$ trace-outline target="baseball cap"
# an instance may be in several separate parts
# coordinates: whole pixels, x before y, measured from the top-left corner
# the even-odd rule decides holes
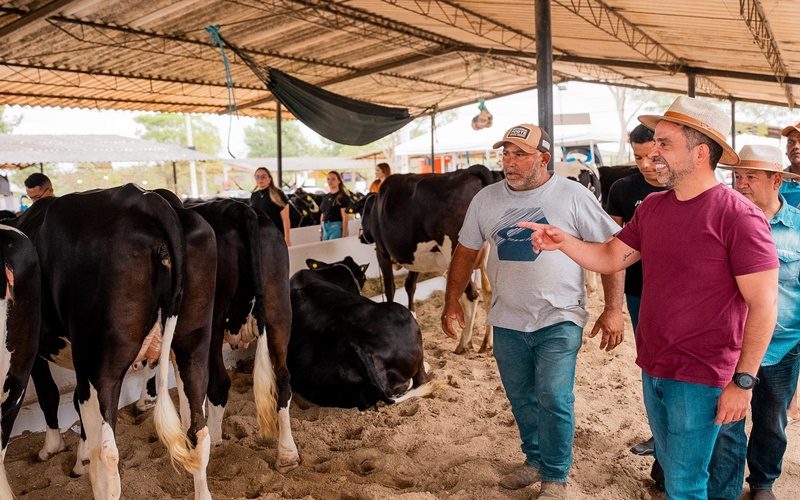
[[[550,152],[551,148],[551,141],[549,136],[546,131],[535,125],[531,124],[521,124],[508,129],[504,134],[502,139],[493,145],[493,149],[501,148],[506,143],[514,144],[527,153],[532,153],[536,151],[546,152]]]

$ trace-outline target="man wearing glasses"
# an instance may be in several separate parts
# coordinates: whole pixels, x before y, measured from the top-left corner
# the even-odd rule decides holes
[[[580,184],[554,175],[547,168],[551,155],[551,142],[547,133],[535,125],[521,124],[508,130],[494,148],[503,147],[503,169],[506,180],[486,187],[473,198],[467,213],[449,271],[442,322],[444,332],[455,339],[453,321],[464,327],[463,312],[457,300],[466,287],[476,258],[485,241],[492,245],[487,269],[493,292],[493,304],[487,321],[494,327],[494,353],[503,384],[519,429],[525,462],[501,479],[500,486],[509,489],[518,489],[542,480],[539,499],[567,498],[566,483],[573,457],[572,448],[574,435],[573,388],[577,353],[582,343],[582,333],[588,319],[583,273],[580,267],[561,253],[533,253],[531,246],[531,231],[516,226],[521,221],[559,224],[581,240],[605,242],[620,229],[603,210],[592,193]],[[622,274],[617,273],[603,277],[606,307],[591,332],[590,338],[603,331],[600,349],[612,350],[623,340],[622,297]]]
[[[49,197],[53,197],[54,193],[51,181],[47,176],[41,173],[34,173],[25,179],[24,183],[27,195],[31,200],[34,203],[43,198]]]

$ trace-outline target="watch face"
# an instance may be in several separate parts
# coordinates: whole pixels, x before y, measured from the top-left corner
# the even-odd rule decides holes
[[[754,387],[756,382],[756,378],[746,373],[737,373],[734,377],[734,383],[741,388],[746,389],[750,389]]]

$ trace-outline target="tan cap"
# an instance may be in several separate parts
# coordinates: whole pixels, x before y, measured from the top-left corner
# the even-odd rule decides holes
[[[493,149],[501,148],[506,143],[514,144],[527,153],[532,153],[536,151],[546,152],[550,152],[551,148],[551,141],[547,132],[535,125],[531,124],[522,124],[509,128],[504,134],[502,139],[494,144]]]
[[[782,163],[783,154],[779,148],[775,146],[765,145],[748,145],[742,147],[739,152],[739,156],[740,160],[738,164],[733,166],[724,166],[720,168],[732,169],[743,168],[741,169],[761,170],[771,172],[781,173],[784,179],[795,179],[800,178],[800,175],[784,171]]]
[[[795,131],[800,132],[800,123],[799,123],[795,125],[790,125],[782,129],[781,134],[783,136],[788,137],[791,133]]]
[[[738,157],[736,151],[726,143],[726,131],[730,129],[731,122],[729,117],[711,102],[697,99],[682,95],[677,97],[664,115],[643,115],[638,117],[639,121],[651,130],[655,130],[657,123],[663,120],[675,123],[692,128],[704,134],[722,147],[723,151],[720,163],[728,165],[734,165],[738,163]]]

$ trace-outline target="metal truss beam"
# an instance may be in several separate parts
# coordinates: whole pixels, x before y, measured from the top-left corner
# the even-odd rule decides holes
[[[18,39],[35,30],[41,27],[45,24],[48,17],[75,2],[77,0],[55,0],[39,7],[40,8],[27,12],[21,11],[19,18],[12,22],[0,28],[0,40],[8,39],[12,37]]]
[[[687,63],[662,45],[601,0],[552,0],[556,4],[574,14],[623,43],[652,62],[656,64],[662,69],[674,74],[682,69]]]
[[[740,14],[748,27],[756,43],[766,58],[773,72],[778,83],[784,87],[788,105],[792,109],[795,104],[791,85],[787,84],[788,71],[784,62],[779,48],[766,17],[762,6],[760,0],[740,0]]]

